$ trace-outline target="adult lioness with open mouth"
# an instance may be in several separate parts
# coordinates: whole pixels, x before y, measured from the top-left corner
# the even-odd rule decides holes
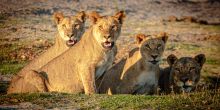
[[[13,77],[11,83],[9,87],[8,92],[9,93],[13,92],[16,89],[14,89],[18,82],[21,82],[18,80],[22,80],[24,76],[29,72],[27,71],[37,70],[39,69],[53,59],[61,54],[67,50],[71,47],[75,45],[81,38],[85,30],[85,25],[86,15],[84,11],[78,13],[74,16],[70,16],[64,17],[64,15],[63,14],[59,12],[55,12],[53,16],[54,19],[56,23],[58,31],[58,33],[55,39],[55,44],[51,47],[45,52],[38,57],[34,59],[20,71],[19,72],[16,76]]]
[[[18,84],[13,91],[18,92],[49,92],[54,91],[59,92],[76,93],[83,92],[86,94],[93,94],[97,92],[95,82],[96,77],[98,77],[103,74],[104,71],[108,68],[109,62],[112,63],[114,62],[112,60],[115,53],[115,43],[120,34],[123,21],[125,15],[123,11],[121,11],[112,16],[99,16],[97,13],[93,12],[90,16],[94,23],[84,34],[79,42],[64,53],[47,64],[37,71],[30,71],[30,73],[23,78],[23,82]]]
[[[162,55],[164,51],[166,42],[168,38],[167,34],[165,33],[160,33],[162,34],[150,36],[152,35],[149,35],[139,34],[136,36],[138,47],[129,52],[129,56],[127,58],[123,59],[118,63],[116,64],[105,73],[99,87],[98,86],[100,94],[101,93],[116,94],[151,94],[155,93],[157,88],[159,76],[159,62]]]

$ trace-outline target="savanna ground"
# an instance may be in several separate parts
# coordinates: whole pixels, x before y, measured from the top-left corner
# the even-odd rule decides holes
[[[117,0],[105,1],[99,0],[95,1],[91,0],[55,0],[51,1],[43,0],[1,0],[0,3],[0,85],[0,109],[208,109],[212,110],[220,108],[220,90],[219,86],[220,68],[220,11],[220,2],[217,0],[144,0],[139,0],[135,1],[131,0]],[[153,34],[162,32],[166,32],[170,35],[161,63],[162,67],[167,66],[166,58],[170,53],[177,55],[178,57],[187,56],[194,56],[200,53],[204,53],[207,59],[201,73],[202,77],[199,86],[199,91],[193,93],[185,94],[155,95],[151,96],[141,95],[115,95],[111,96],[105,95],[94,95],[88,96],[81,94],[51,93],[20,94],[6,95],[5,91],[12,76],[14,75],[31,60],[39,55],[52,45],[53,45],[53,40],[56,33],[56,26],[52,19],[52,13],[55,11],[61,11],[68,15],[74,14],[78,11],[86,10],[86,12],[97,11],[103,15],[111,15],[121,9],[125,10],[127,16],[124,22],[121,35],[117,42],[118,49],[118,53],[116,57],[116,62],[126,55],[127,52],[136,46],[134,36],[138,33]],[[87,20],[87,27],[89,24],[89,20]],[[187,18],[184,20],[180,19],[182,18]]]

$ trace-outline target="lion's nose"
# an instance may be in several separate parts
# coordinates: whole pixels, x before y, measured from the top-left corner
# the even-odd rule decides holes
[[[68,37],[71,37],[75,35],[72,33],[67,34]]]
[[[151,55],[152,58],[155,59],[159,56],[157,55]]]
[[[108,34],[107,34],[103,36],[105,37],[104,38],[108,39],[108,38],[112,37]]]
[[[186,82],[190,79],[187,77],[182,77],[180,80],[185,83]]]

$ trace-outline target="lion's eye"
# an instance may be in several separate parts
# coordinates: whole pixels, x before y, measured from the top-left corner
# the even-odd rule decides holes
[[[175,68],[175,71],[180,72],[180,69],[179,68]]]
[[[195,67],[190,67],[190,71],[196,70],[195,69]]]
[[[149,49],[150,49],[150,46],[147,44],[145,44],[145,47]]]
[[[66,28],[66,25],[64,24],[61,26],[64,28]]]
[[[162,45],[160,44],[158,44],[157,49],[161,48]]]
[[[76,24],[75,23],[74,28],[78,29],[80,26],[79,24]]]
[[[115,25],[113,25],[112,28],[113,30],[117,30],[117,26]]]
[[[99,27],[100,30],[103,30],[103,26],[101,24]]]

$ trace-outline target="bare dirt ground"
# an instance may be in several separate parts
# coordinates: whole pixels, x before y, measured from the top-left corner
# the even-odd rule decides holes
[[[11,77],[17,73],[25,64],[43,52],[53,44],[53,40],[56,33],[57,32],[55,24],[52,19],[53,12],[58,11],[64,12],[65,15],[73,15],[78,11],[87,11],[85,12],[97,11],[102,15],[111,15],[120,10],[124,10],[126,13],[126,18],[123,26],[121,35],[117,42],[118,49],[118,53],[116,57],[116,62],[126,55],[127,52],[136,46],[134,37],[137,33],[152,34],[156,34],[162,32],[168,32],[169,38],[163,58],[161,62],[161,66],[167,66],[166,59],[167,56],[172,53],[180,57],[187,56],[194,56],[200,53],[204,53],[206,55],[207,59],[202,71],[201,85],[211,84],[213,88],[219,87],[220,67],[220,45],[219,47],[220,39],[220,2],[217,0],[104,0],[45,0],[1,0],[0,4],[0,81],[5,82],[10,81]],[[14,106],[14,108],[20,108],[19,104]],[[87,26],[89,26],[89,20],[87,20]],[[1,86],[4,90],[7,86]],[[11,105],[7,103],[6,107]]]

